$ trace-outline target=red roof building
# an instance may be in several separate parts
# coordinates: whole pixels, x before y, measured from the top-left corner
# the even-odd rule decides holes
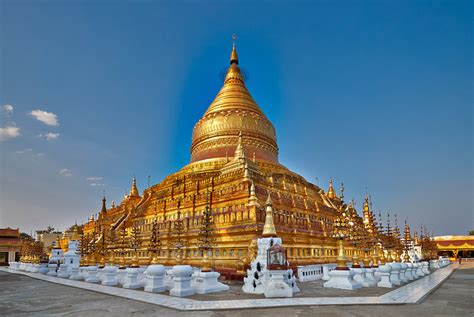
[[[5,228],[4,229],[0,228],[0,266],[4,266],[9,264],[9,262],[19,261],[20,247],[20,234],[19,229]]]

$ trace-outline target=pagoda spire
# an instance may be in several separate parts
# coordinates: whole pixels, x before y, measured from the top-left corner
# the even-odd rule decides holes
[[[253,181],[254,180],[251,180],[250,195],[247,206],[260,206],[258,202],[258,200],[256,196],[255,189],[255,185]]]
[[[369,205],[369,197],[367,193],[366,194],[364,199],[363,210],[368,212],[370,210]]]
[[[400,230],[398,226],[398,221],[396,213],[394,216],[395,221],[394,219],[394,222],[393,233],[396,238],[399,239],[400,239]]]
[[[367,193],[366,194],[364,199],[363,208],[363,213],[364,223],[368,224],[370,219],[370,212],[369,201],[369,197]]]
[[[271,195],[269,190],[268,194],[268,197],[266,203],[266,214],[264,227],[262,236],[266,237],[276,237],[276,231],[273,219],[273,213]]]
[[[131,190],[130,191],[129,197],[136,197],[140,198],[140,197],[137,187],[136,183],[136,179],[137,178],[133,177]]]
[[[386,230],[386,234],[388,237],[392,237],[392,229],[390,223],[390,215],[388,212],[387,215]]]
[[[404,237],[405,241],[411,241],[412,237],[411,236],[411,231],[409,226],[407,222],[407,220],[405,220]]]
[[[236,40],[236,36],[234,33],[232,36],[233,41],[233,45],[231,54],[230,59],[230,65],[234,64],[238,65],[238,55],[237,53],[235,44]]]
[[[107,212],[106,203],[105,191],[103,191],[102,205],[101,212],[102,213],[103,213]]]
[[[332,178],[330,179],[329,188],[327,194],[328,198],[333,199],[336,197],[335,192],[333,185],[333,183]]]

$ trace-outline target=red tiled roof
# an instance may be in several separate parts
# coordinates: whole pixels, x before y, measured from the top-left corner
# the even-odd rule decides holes
[[[0,230],[0,237],[19,237],[20,231],[19,233],[19,229],[5,228],[1,229]]]

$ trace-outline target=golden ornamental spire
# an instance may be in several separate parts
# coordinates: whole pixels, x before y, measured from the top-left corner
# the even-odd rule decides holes
[[[342,202],[344,199],[344,193],[345,189],[344,184],[345,183],[341,182],[340,193],[340,198]]]
[[[268,196],[266,203],[266,214],[264,227],[263,232],[263,237],[276,237],[276,230],[274,225],[273,216],[272,202],[270,193],[269,191]]]
[[[419,238],[417,233],[415,230],[413,240],[414,240],[414,244],[415,246],[419,246],[420,242],[419,244]]]
[[[334,188],[333,187],[333,182],[331,177],[329,187],[327,194],[327,197],[331,199],[334,199],[336,197]]]
[[[238,64],[238,56],[235,45],[236,40],[236,36],[234,33],[232,36],[233,41],[233,45],[231,54],[230,59],[230,63],[231,65],[235,63],[236,64]]]
[[[369,197],[367,193],[365,196],[363,207],[364,212],[368,212],[370,210],[369,207]]]
[[[251,179],[250,195],[247,206],[260,206],[258,202],[258,200],[256,196],[255,189],[255,185],[253,181]]]
[[[101,213],[105,213],[107,211],[106,207],[106,203],[105,192],[104,190],[103,195],[102,204]]]
[[[407,222],[407,220],[405,220],[404,235],[404,240],[407,241],[411,241],[412,237],[411,236],[411,231],[409,226]]]
[[[136,183],[136,179],[134,176],[132,182],[132,186],[131,188],[129,197],[136,197],[140,198],[140,197],[137,187]]]

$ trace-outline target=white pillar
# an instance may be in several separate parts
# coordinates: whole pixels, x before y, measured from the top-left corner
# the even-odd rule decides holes
[[[48,266],[48,270],[49,270],[47,274],[49,276],[57,276],[57,271],[56,273],[57,265],[56,263],[49,263]]]
[[[390,282],[396,285],[401,285],[401,282],[399,276],[401,267],[399,263],[394,262],[389,264],[390,265],[392,269],[390,273]]]
[[[103,285],[110,286],[114,286],[118,285],[117,272],[117,267],[108,265],[110,266],[106,266],[103,270],[103,278],[101,284]]]
[[[375,285],[375,283],[366,278],[366,269],[364,268],[351,268],[350,270],[352,271],[354,275],[353,274],[354,281],[358,283],[364,287],[370,287]]]
[[[401,268],[400,271],[400,279],[402,283],[407,283],[408,281],[408,279],[405,274],[406,274],[406,271],[407,267],[408,267],[406,263],[400,263]]]
[[[64,263],[62,263],[59,268],[57,276],[63,278],[69,278],[70,274],[70,272],[68,270],[68,264]]]
[[[426,275],[425,274],[423,271],[423,266],[421,262],[415,264],[417,265],[416,273],[418,277],[422,277]]]
[[[140,273],[140,269],[138,268],[133,268],[131,267],[126,269],[126,273],[125,282],[124,280],[123,288],[130,289],[137,289],[142,287],[141,283],[139,283],[138,278],[138,274]]]
[[[378,287],[391,288],[393,287],[393,283],[390,280],[390,278],[392,267],[388,264],[384,265],[379,266],[378,271],[374,274],[376,274],[376,276],[380,277],[380,281],[377,284]]]
[[[146,279],[146,283],[147,283],[144,290],[148,292],[153,292],[157,293],[166,291],[166,286],[163,284],[164,278],[166,271],[165,267],[162,265],[150,265],[145,272]]]
[[[96,266],[90,266],[88,267],[87,268],[87,276],[85,280],[86,282],[93,283],[99,283],[100,281],[98,277],[97,276],[97,271],[98,267]]]
[[[407,267],[405,272],[405,276],[409,281],[413,281],[414,279],[412,272],[413,266],[413,264],[409,262],[406,263]]]
[[[174,285],[170,292],[170,296],[176,296],[181,297],[193,295],[195,292],[193,288],[191,288],[191,278],[193,271],[191,266],[187,265],[178,265],[173,267],[173,279]]]
[[[83,278],[80,274],[80,268],[78,267],[72,266],[74,267],[71,267],[69,279],[74,280],[82,280]]]

